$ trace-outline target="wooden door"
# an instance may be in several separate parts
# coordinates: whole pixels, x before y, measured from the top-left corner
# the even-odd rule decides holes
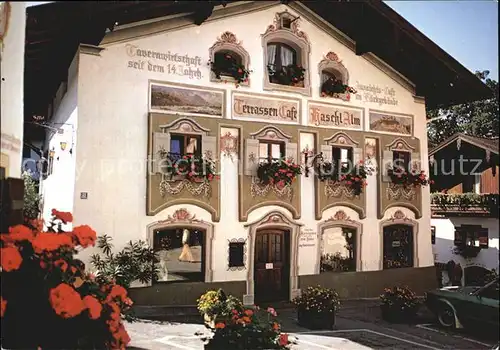
[[[255,300],[260,302],[267,301],[275,301],[288,299],[289,277],[289,256],[287,247],[289,246],[288,241],[289,237],[282,230],[266,230],[257,232],[256,238],[255,251],[254,276],[254,288]]]

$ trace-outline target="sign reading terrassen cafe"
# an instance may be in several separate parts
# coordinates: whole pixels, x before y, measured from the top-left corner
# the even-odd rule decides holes
[[[233,95],[232,108],[232,114],[234,119],[256,120],[273,121],[299,124],[300,117],[299,119],[300,101],[296,100],[280,98],[272,98],[265,96],[234,93]]]
[[[310,103],[308,104],[309,124],[311,125],[323,127],[332,127],[348,129],[363,130],[363,111],[359,109],[349,108],[339,106],[330,104]]]

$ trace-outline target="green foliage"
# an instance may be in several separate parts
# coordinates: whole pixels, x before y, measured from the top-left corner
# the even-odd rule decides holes
[[[427,111],[427,118],[434,118],[443,117],[434,120],[428,124],[428,137],[431,148],[442,142],[456,133],[464,133],[472,136],[483,137],[495,137],[499,136],[499,120],[498,115],[499,107],[498,103],[499,91],[498,82],[489,78],[488,79],[489,71],[484,71],[480,72],[476,72],[476,76],[484,82],[494,93],[494,97],[489,99],[462,104],[443,109],[431,110]]]
[[[292,182],[296,180],[297,176],[301,174],[301,168],[299,164],[296,164],[290,160],[272,160],[270,161],[265,161],[260,163],[258,167],[257,174],[261,182],[265,185],[271,184],[275,184],[281,187],[292,184]]]
[[[115,254],[113,251],[112,238],[106,235],[97,237],[97,245],[103,255],[93,254],[91,258],[91,264],[96,270],[96,280],[102,283],[109,283],[113,281],[122,286],[128,289],[133,281],[139,281],[142,283],[149,283],[158,279],[158,270],[156,266],[158,259],[153,250],[142,240],[135,242],[130,241],[121,251]]]
[[[435,193],[431,193],[431,204],[437,205],[442,209],[446,209],[450,206],[458,206],[458,208],[462,210],[466,210],[472,207],[480,208],[486,210],[495,210],[495,208],[498,208],[498,194],[481,194],[471,193],[453,194]]]
[[[293,299],[293,304],[299,309],[303,309],[313,311],[318,313],[327,312],[335,312],[340,306],[340,302],[338,293],[334,290],[326,287],[322,287],[318,285],[317,287],[310,286],[305,289],[301,294],[301,295]]]
[[[28,172],[24,172],[22,176],[24,183],[24,198],[23,215],[26,220],[30,220],[37,219],[39,215],[40,211],[40,203],[41,197],[38,192],[37,182],[34,180]]]

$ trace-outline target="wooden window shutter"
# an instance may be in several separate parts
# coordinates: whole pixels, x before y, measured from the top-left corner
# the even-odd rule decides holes
[[[324,161],[327,162],[332,162],[333,160],[333,155],[332,146],[328,145],[321,145],[321,151],[323,158]]]
[[[202,136],[202,155],[208,158],[214,159],[218,156],[217,151],[217,138],[214,136]]]
[[[286,159],[293,159],[293,162],[297,162],[297,157],[298,147],[297,143],[292,143],[288,142],[287,144],[286,142],[286,149],[285,153],[286,155]]]
[[[245,149],[244,156],[245,154],[244,165],[244,174],[248,176],[257,176],[257,172],[259,161],[259,140],[253,139],[245,139]]]
[[[152,170],[153,174],[161,173],[161,169],[160,164],[162,161],[159,151],[163,150],[166,152],[170,152],[170,133],[155,132],[153,135],[153,143],[152,166]]]
[[[388,168],[392,167],[393,165],[393,152],[389,150],[384,150],[383,155],[382,164],[383,166],[378,168],[382,171],[382,181],[385,182],[390,182],[391,180],[388,174]]]
[[[353,164],[356,165],[362,160],[363,160],[363,149],[361,148],[353,148]]]
[[[416,152],[412,152],[411,155],[410,166],[411,164],[410,169],[415,172],[419,172],[422,170],[421,163],[420,153]]]

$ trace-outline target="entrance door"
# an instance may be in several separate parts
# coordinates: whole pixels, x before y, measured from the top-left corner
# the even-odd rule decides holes
[[[254,292],[256,301],[261,302],[287,300],[289,296],[289,236],[286,232],[279,230],[262,230],[257,232],[255,244],[254,281]]]

